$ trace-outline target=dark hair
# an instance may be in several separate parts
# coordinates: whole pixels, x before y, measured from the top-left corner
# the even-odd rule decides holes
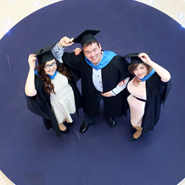
[[[44,69],[46,62],[45,63],[39,64],[38,64],[36,68],[38,72],[38,73],[41,77],[42,82],[43,80],[45,91],[48,93],[46,94],[54,93],[55,95],[54,86],[51,82],[51,80],[47,74],[46,74]],[[63,63],[58,63],[60,62],[55,59],[57,63],[57,68],[56,70],[65,76],[69,79],[71,79],[71,75],[70,73]]]
[[[152,67],[145,63],[139,63],[135,64],[130,64],[128,68],[128,70],[133,76],[134,74],[134,70],[139,66],[137,65],[142,64],[146,66],[147,70],[147,75],[152,71]]]
[[[98,47],[99,45],[100,44],[96,41],[91,41],[86,43],[81,47],[85,47],[93,44],[93,43],[97,43]]]

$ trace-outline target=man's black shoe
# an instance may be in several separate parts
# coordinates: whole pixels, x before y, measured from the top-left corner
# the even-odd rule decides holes
[[[114,117],[110,117],[112,118],[107,118],[108,120],[108,122],[111,127],[115,127],[116,123],[116,121]]]
[[[89,126],[88,124],[82,123],[81,127],[80,127],[79,131],[82,133],[86,132]]]

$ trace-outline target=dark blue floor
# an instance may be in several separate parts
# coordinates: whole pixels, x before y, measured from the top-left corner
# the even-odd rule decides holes
[[[0,40],[0,58],[1,62],[0,77],[1,96],[0,113],[1,122],[0,127],[0,168],[16,185],[140,185],[175,185],[185,177],[185,126],[184,122],[185,118],[184,97],[185,87],[184,82],[185,76],[184,72],[185,66],[185,29],[169,17],[161,12],[143,4],[129,0],[65,0],[44,8],[32,14],[21,21]],[[70,134],[58,138],[53,130],[46,131],[40,118],[27,110],[24,95],[24,86],[28,71],[28,55],[38,49],[59,41],[63,36],[74,37],[86,29],[97,29],[102,31],[96,37],[104,50],[112,50],[118,54],[123,55],[134,52],[153,51],[151,58],[171,72],[172,78],[172,88],[166,103],[166,107],[162,109],[160,120],[154,130],[144,135],[137,141],[131,143],[127,141],[131,137],[129,118],[122,117],[117,119],[117,126],[113,128],[109,127],[103,114],[97,118],[96,123],[84,134],[79,133],[79,127],[83,121],[83,113],[80,109],[80,118],[73,116],[75,124]],[[65,50],[70,51],[80,45],[76,44]]]

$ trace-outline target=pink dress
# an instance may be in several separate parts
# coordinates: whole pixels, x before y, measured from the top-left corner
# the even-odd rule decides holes
[[[142,123],[142,119],[144,114],[145,104],[145,102],[139,100],[135,98],[135,97],[146,100],[146,81],[144,82],[140,82],[140,84],[136,87],[133,83],[134,78],[135,80],[135,77],[128,83],[127,88],[130,93],[130,94],[127,99],[129,106],[130,110],[130,114],[131,124],[134,126],[138,126],[140,127]]]

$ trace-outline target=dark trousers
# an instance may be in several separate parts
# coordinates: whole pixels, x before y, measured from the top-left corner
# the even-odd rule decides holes
[[[87,124],[93,124],[96,118],[96,116],[90,116],[86,114],[84,116],[84,123]],[[100,94],[102,93],[96,90],[96,96],[97,98],[96,99],[99,106],[100,102],[103,98],[104,97]],[[106,117],[110,117],[111,116],[105,115]]]

